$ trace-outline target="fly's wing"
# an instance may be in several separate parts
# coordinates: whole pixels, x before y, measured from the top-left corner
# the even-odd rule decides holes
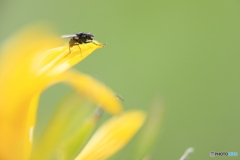
[[[77,36],[75,35],[62,35],[61,38],[71,38]]]

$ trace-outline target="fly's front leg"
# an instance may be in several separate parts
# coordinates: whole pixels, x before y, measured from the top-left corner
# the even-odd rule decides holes
[[[80,54],[82,58],[82,53],[81,48],[79,43],[75,43],[77,44],[74,44],[74,46],[77,45],[80,51]]]

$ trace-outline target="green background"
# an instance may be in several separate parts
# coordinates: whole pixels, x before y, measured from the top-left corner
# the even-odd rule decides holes
[[[194,147],[195,151],[189,159],[213,159],[209,155],[210,151],[223,152],[240,152],[240,121],[239,117],[240,107],[240,75],[239,71],[240,49],[240,0],[210,0],[192,1],[188,0],[158,1],[124,0],[118,1],[104,0],[100,1],[92,0],[85,1],[75,0],[64,1],[56,0],[43,1],[21,0],[13,0],[11,1],[0,1],[0,41],[3,41],[19,29],[29,24],[39,21],[45,21],[51,23],[56,29],[59,35],[76,33],[81,31],[90,32],[95,35],[95,39],[103,43],[107,42],[106,47],[96,51],[74,68],[90,75],[102,81],[122,96],[126,100],[122,103],[126,109],[137,108],[147,109],[156,95],[163,97],[166,105],[166,111],[161,133],[158,139],[153,160],[163,159],[179,159],[187,147]],[[45,125],[50,114],[61,97],[71,89],[67,86],[60,84],[52,87],[43,93],[40,105],[38,121],[39,129]],[[215,159],[239,159],[239,157],[215,157]]]

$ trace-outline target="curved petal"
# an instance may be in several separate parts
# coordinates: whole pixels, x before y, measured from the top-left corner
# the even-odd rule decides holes
[[[61,159],[72,159],[76,156],[79,151],[79,147],[83,147],[83,145],[89,137],[97,122],[99,117],[99,112],[96,113],[96,108],[94,104],[86,99],[86,98],[75,92],[74,92],[63,98],[60,104],[56,108],[51,118],[46,127],[43,131],[40,137],[35,138],[34,144],[35,144],[32,150],[31,156],[30,160],[40,160]]]
[[[129,112],[124,112],[122,115],[114,117],[105,123],[93,136],[83,150],[75,159],[76,160],[104,160],[108,158],[119,150],[128,143],[128,142],[134,135],[139,129],[142,125],[145,119],[145,113],[141,111],[127,111]]]
[[[52,49],[44,53],[42,59],[38,60],[39,64],[38,62],[39,73],[37,74],[42,74],[55,75],[59,74],[65,71],[73,66],[85,58],[95,50],[98,48],[100,48],[104,47],[104,45],[96,41],[93,41],[93,43],[81,44],[81,50],[76,46],[72,47],[71,49],[71,53],[69,53],[69,46],[60,47]]]
[[[92,78],[92,77],[85,74],[79,72],[75,72],[72,70],[70,71],[64,72],[61,76],[65,82],[71,85],[79,92],[83,95],[84,95],[88,98],[93,101],[97,104],[104,110],[112,114],[119,114],[121,111],[122,113],[122,107],[118,99],[115,95],[113,91],[112,91],[107,87],[103,84]]]
[[[79,50],[75,46],[71,50],[71,54],[69,54],[69,47],[68,45],[50,50],[49,49],[62,45],[62,41],[56,38],[52,33],[41,26],[37,25],[26,28],[11,39],[6,42],[0,52],[1,56],[0,63],[0,139],[0,159],[27,159],[31,150],[31,143],[29,140],[30,132],[32,132],[36,117],[37,101],[37,95],[55,80],[57,76],[71,67],[83,59],[93,51],[98,48],[104,47],[95,41],[96,44],[88,43],[81,46],[82,55],[79,55]],[[32,105],[33,100],[35,105]]]
[[[46,80],[42,84],[41,80],[36,77],[36,68],[33,62],[34,59],[47,49],[60,44],[59,41],[52,40],[54,36],[46,31],[47,32],[39,31],[39,27],[33,27],[21,32],[15,37],[9,40],[1,51],[0,70],[0,111],[0,159],[26,159],[29,155],[31,144],[29,140],[29,132],[33,130],[32,128],[35,122],[37,102],[37,98],[35,98],[43,87]]]

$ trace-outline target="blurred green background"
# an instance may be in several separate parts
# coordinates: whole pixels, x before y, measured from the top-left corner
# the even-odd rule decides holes
[[[137,108],[147,109],[156,95],[161,95],[166,103],[166,113],[153,158],[154,160],[165,159],[179,159],[187,147],[194,147],[195,151],[189,159],[213,159],[209,155],[210,151],[223,152],[240,152],[240,75],[239,71],[240,49],[240,0],[230,0],[172,1],[145,1],[129,0],[113,1],[107,0],[97,1],[93,0],[89,1],[74,0],[64,1],[54,0],[44,1],[36,0],[0,1],[0,41],[2,42],[20,28],[38,21],[45,21],[50,23],[56,28],[56,32],[60,35],[76,33],[81,31],[90,32],[95,35],[95,39],[103,43],[107,42],[106,47],[96,51],[79,64],[74,67],[102,81],[122,96],[126,100],[122,103],[126,109]],[[61,97],[68,93],[70,88],[61,83],[50,88],[42,94],[38,117],[39,130],[45,125],[50,114]],[[239,159],[239,157],[224,157],[224,159]]]

